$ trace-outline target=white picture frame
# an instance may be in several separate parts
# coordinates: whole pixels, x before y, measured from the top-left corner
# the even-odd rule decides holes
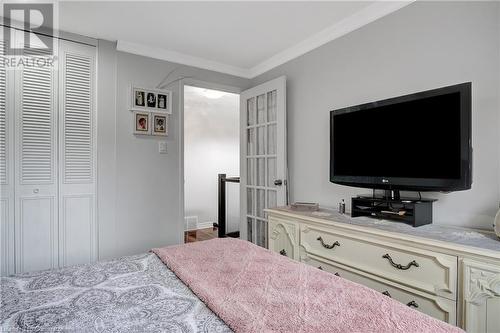
[[[154,112],[152,113],[151,114],[151,135],[156,136],[168,136],[168,119],[169,115],[167,113],[163,112]]]
[[[133,114],[133,134],[138,135],[150,135],[151,133],[151,113],[146,111],[134,111]]]
[[[132,85],[130,89],[129,108],[132,111],[140,111],[161,112],[169,114],[172,114],[172,91],[168,90],[149,88],[139,87],[141,86]]]

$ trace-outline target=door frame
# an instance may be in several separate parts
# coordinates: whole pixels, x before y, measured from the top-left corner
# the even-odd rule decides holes
[[[179,224],[179,244],[184,244],[184,239],[185,203],[184,197],[185,193],[184,168],[184,87],[187,85],[202,88],[222,91],[236,94],[240,94],[245,89],[235,86],[227,85],[190,78],[185,78],[179,81],[179,118],[178,122],[179,126],[179,175],[180,173],[179,182],[180,195],[179,206],[179,215],[180,219]]]

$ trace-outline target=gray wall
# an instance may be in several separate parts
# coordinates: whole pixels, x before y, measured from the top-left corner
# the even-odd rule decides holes
[[[114,43],[100,41],[98,64],[98,83],[99,89],[98,108],[98,171],[99,177],[98,194],[99,202],[100,258],[106,258],[143,252],[155,247],[178,243],[182,241],[183,223],[180,216],[180,192],[181,176],[179,142],[180,137],[179,96],[179,82],[167,88],[173,91],[173,114],[169,118],[169,136],[165,138],[136,136],[132,134],[133,115],[128,108],[130,85],[135,85],[154,88],[168,72],[177,67],[182,67],[172,75],[171,80],[185,74],[199,80],[243,88],[249,87],[250,81],[223,74],[202,70],[154,59],[116,51]],[[167,140],[168,154],[158,154],[158,141]]]
[[[500,38],[500,4],[499,2],[497,13],[498,13],[497,18],[497,25],[499,40]],[[498,72],[498,80],[499,84],[498,89],[498,99],[500,100],[500,69]],[[498,114],[498,127],[497,127],[500,131],[500,105],[497,108]],[[500,144],[499,142],[498,153],[499,173],[499,180],[500,178]],[[499,207],[500,208],[500,181],[499,182],[499,198],[498,209]],[[500,61],[500,49],[499,51],[499,63]],[[500,133],[498,135],[500,138]],[[500,101],[499,100],[499,105],[500,103]],[[499,211],[500,213],[500,209],[499,209]]]
[[[98,45],[97,71],[98,75],[97,96],[97,178],[97,184],[98,202],[97,202],[99,234],[99,255],[101,259],[107,259],[113,257],[116,244],[116,235],[118,235],[115,224],[116,218],[116,102],[116,43],[107,41],[99,40]]]
[[[325,206],[333,207],[343,198],[350,202],[349,197],[369,191],[336,185],[329,182],[329,110],[468,81],[473,82],[473,115],[474,181],[472,190],[447,194],[431,193],[426,196],[438,198],[434,212],[435,223],[486,228],[491,228],[493,217],[498,207],[500,187],[499,108],[500,52],[499,3],[453,2],[440,3],[432,2],[417,2],[274,69],[254,79],[254,85],[282,75],[287,75],[288,149],[292,200],[316,201]]]

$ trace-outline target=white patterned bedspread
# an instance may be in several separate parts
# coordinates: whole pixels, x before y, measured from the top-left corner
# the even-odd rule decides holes
[[[212,312],[159,260],[155,254],[150,253],[91,264],[1,278],[1,287],[0,332],[16,332],[20,331],[39,332],[220,332],[231,332],[224,322]]]

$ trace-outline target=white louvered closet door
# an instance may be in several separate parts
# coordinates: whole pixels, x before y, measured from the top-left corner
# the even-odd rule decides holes
[[[56,98],[57,84],[56,70],[49,68],[27,67],[22,70],[15,70],[15,173],[15,257],[17,273],[42,269],[58,267],[58,242],[57,203],[58,199],[57,162],[57,102]]]
[[[13,129],[14,120],[13,103],[13,98],[14,86],[9,82],[13,82],[13,71],[7,71],[3,62],[0,62],[0,225],[0,250],[1,254],[0,261],[0,271],[2,276],[14,273],[14,186],[14,151],[13,146],[14,142]],[[0,54],[4,53],[5,42],[0,39]]]
[[[0,152],[4,152],[3,143],[13,140],[15,153],[12,163],[14,170],[14,214],[8,219],[13,219],[14,232],[6,238],[5,246],[2,237],[2,250],[12,243],[13,253],[1,254],[4,262],[15,261],[15,273],[24,272],[90,262],[97,259],[96,195],[95,113],[95,47],[60,40],[57,69],[35,67],[12,71],[12,81],[8,81],[6,99],[10,104],[15,121],[12,126],[14,134],[6,132],[6,140],[0,140]],[[6,265],[2,265],[2,274],[14,273]],[[2,113],[0,127],[6,118]],[[3,178],[4,164],[0,164]],[[7,229],[2,222],[2,232]],[[0,74],[0,90],[3,81]],[[7,118],[11,115],[7,107]]]
[[[95,167],[96,163],[95,130],[95,47],[61,40],[59,50],[60,71],[59,76],[59,162],[59,191],[59,266],[64,266],[91,262],[97,260],[96,192],[96,178]]]

